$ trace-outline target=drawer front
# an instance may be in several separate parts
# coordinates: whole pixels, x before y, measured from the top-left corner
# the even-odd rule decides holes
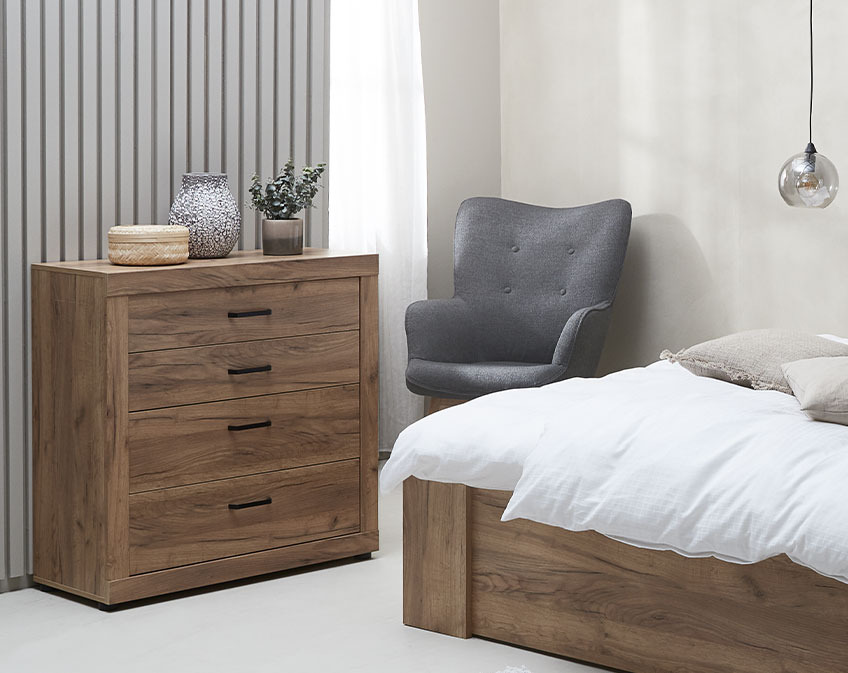
[[[128,441],[130,461],[130,491],[135,492],[197,483],[359,457],[360,448],[359,425],[359,385],[346,386],[138,412],[129,414]]]
[[[134,411],[347,384],[357,383],[359,378],[359,332],[340,332],[328,334],[138,353],[129,354],[129,410]]]
[[[143,295],[130,297],[128,324],[130,352],[245,341],[359,329],[359,279],[328,280]]]
[[[136,494],[130,495],[130,573],[136,574],[356,532],[359,528],[359,460],[341,462]]]

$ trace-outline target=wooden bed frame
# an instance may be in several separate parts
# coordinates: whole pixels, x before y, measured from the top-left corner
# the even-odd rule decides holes
[[[576,533],[524,520],[501,522],[500,518],[511,493],[411,479],[404,483],[403,541],[404,567],[404,624],[464,638],[475,635],[636,673],[848,673],[848,584],[828,579],[781,556],[751,565],[730,564],[713,558],[689,559],[672,552],[644,550],[620,543],[593,532]]]

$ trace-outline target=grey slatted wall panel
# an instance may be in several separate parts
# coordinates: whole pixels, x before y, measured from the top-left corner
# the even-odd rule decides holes
[[[266,178],[291,155],[298,165],[325,161],[327,145],[329,0],[0,0],[0,288],[2,295],[0,325],[0,591],[31,572],[31,405],[29,307],[29,263],[106,256],[106,233],[113,224],[164,222],[184,171],[225,171],[238,202],[245,204],[249,177],[256,171]],[[307,243],[319,247],[327,243],[326,197],[308,215]],[[249,250],[260,245],[260,218],[243,205],[243,233],[238,247]]]

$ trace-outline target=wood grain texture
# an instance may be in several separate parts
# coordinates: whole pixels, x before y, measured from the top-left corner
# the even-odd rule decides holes
[[[48,578],[35,575],[33,577],[34,583],[69,593],[93,601],[100,603],[108,603],[108,582],[106,593],[103,595],[93,594],[82,589],[76,586],[66,585]]]
[[[359,329],[358,278],[311,281],[132,296],[129,300],[129,348],[131,352],[245,341]],[[270,315],[228,317],[231,312],[270,310]]]
[[[511,493],[471,489],[470,540],[472,590],[471,614],[473,634],[638,673],[748,673],[848,671],[848,585],[821,576],[780,556],[752,565],[729,564],[713,558],[689,559],[674,553],[635,548],[591,532],[576,533],[524,520],[505,522],[499,520]]]
[[[345,535],[243,555],[194,564],[177,568],[137,575],[109,582],[108,602],[113,604],[231,581],[243,578],[345,558],[376,551],[378,547],[378,533],[374,531]]]
[[[106,575],[109,580],[126,576],[129,572],[129,457],[127,449],[128,435],[128,367],[127,334],[128,306],[126,297],[105,298],[106,356],[105,403],[103,449],[104,453],[106,536],[107,545],[105,561],[106,565]]]
[[[132,267],[111,265],[107,260],[92,260],[76,262],[57,262],[46,265],[38,264],[32,268],[44,268],[60,273],[106,276],[106,295],[132,295],[286,282],[377,275],[378,256],[374,254],[359,255],[332,250],[307,248],[302,255],[287,257],[264,256],[260,250],[237,251],[224,258],[199,260],[190,260],[184,265],[161,267]]]
[[[378,421],[379,403],[379,343],[378,280],[375,275],[360,278],[359,312],[360,316],[360,406],[361,448],[360,467],[361,513],[362,531],[378,530],[378,469],[379,447]]]
[[[130,496],[130,573],[135,574],[268,549],[306,541],[359,531],[359,467],[357,459],[340,462],[223,480],[196,485],[138,493]],[[269,504],[241,509],[231,509],[229,505],[262,501],[270,498]]]
[[[129,432],[130,492],[163,488],[360,457],[359,386],[347,386],[138,412],[129,415]],[[227,428],[269,422],[271,426],[234,430]]]
[[[465,638],[471,636],[468,536],[469,489],[462,485],[424,481],[410,477],[404,483],[403,537],[403,624]]]
[[[33,404],[34,574],[57,583],[76,587],[92,596],[105,596],[107,577],[106,562],[108,529],[106,503],[107,439],[105,421],[107,410],[106,382],[108,378],[106,312],[102,279],[52,274],[35,269],[32,273]]]
[[[378,545],[376,496],[377,360],[376,257],[313,251],[296,261],[247,254],[180,267],[125,269],[96,262],[33,265],[33,360],[35,535],[36,581],[107,604],[376,550]],[[214,315],[231,300],[272,302],[273,323],[234,332]],[[238,374],[227,372],[269,364],[272,370]],[[214,339],[241,341],[187,346],[186,341]],[[131,352],[131,337],[144,346],[157,349]],[[267,333],[293,335],[260,340]],[[174,335],[166,328],[172,312]],[[166,294],[150,297],[145,288]],[[253,504],[233,510],[229,504]]]
[[[134,411],[285,392],[319,387],[358,383],[359,377],[359,331],[327,334],[137,353],[129,355],[129,410]],[[272,370],[238,375],[228,374],[229,370],[269,366]]]
[[[429,400],[427,414],[428,415],[463,403],[468,400],[430,397]]]

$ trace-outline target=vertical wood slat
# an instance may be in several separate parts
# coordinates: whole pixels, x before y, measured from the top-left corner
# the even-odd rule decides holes
[[[330,0],[313,0],[310,4],[310,37],[309,68],[310,77],[309,90],[309,132],[307,136],[309,147],[309,165],[327,162],[328,156],[329,102],[329,60],[322,57],[329,38],[329,12]],[[317,248],[327,246],[329,240],[327,211],[328,213],[327,178],[323,189],[319,190],[315,203],[315,208],[310,212],[311,238],[310,244]]]
[[[65,259],[78,259],[80,255],[79,239],[80,235],[80,222],[79,213],[81,178],[79,171],[80,141],[78,136],[79,118],[80,81],[82,74],[79,62],[80,28],[79,5],[77,0],[59,0],[62,5],[61,12],[63,33],[60,40],[64,48],[60,58],[61,65],[60,100],[62,107],[60,111],[63,127],[60,131],[61,144],[60,149],[61,164],[60,169],[61,190],[60,197],[63,201],[59,208],[64,221],[63,244],[63,255]]]
[[[171,0],[155,0],[155,15],[153,57],[155,71],[154,104],[155,109],[153,119],[154,132],[152,142],[156,148],[153,160],[154,180],[151,206],[152,212],[151,223],[163,223],[167,222],[172,190],[170,149],[172,140],[171,121],[170,55],[171,25]]]
[[[187,157],[189,170],[194,172],[207,171],[208,167],[205,163],[205,148],[206,126],[205,105],[206,61],[205,57],[206,45],[206,10],[207,0],[186,0],[187,8],[187,24],[185,36],[188,66],[187,71],[187,100],[188,106]]]
[[[257,51],[258,61],[256,84],[257,92],[255,100],[257,116],[256,125],[256,172],[264,179],[273,175],[279,167],[274,167],[274,88],[273,73],[274,51],[274,0],[259,0],[259,11]],[[261,248],[261,216],[257,213],[252,213],[256,221],[255,248]]]
[[[98,116],[99,110],[98,87],[98,64],[99,60],[98,47],[98,2],[79,0],[80,16],[82,34],[79,41],[81,52],[80,66],[81,80],[79,121],[81,133],[79,135],[80,149],[78,166],[80,171],[80,232],[82,240],[80,255],[86,258],[93,258],[98,256],[98,242],[100,238],[100,213],[98,201],[99,165],[100,145],[98,137]]]
[[[276,112],[275,120],[275,147],[273,162],[276,170],[280,169],[291,155],[292,147],[291,137],[292,113],[290,77],[291,77],[292,49],[291,33],[292,29],[292,0],[280,0],[275,4],[276,12],[276,32],[275,43],[276,51],[274,81],[274,104]]]
[[[292,144],[291,155],[297,165],[308,164],[310,160],[308,149],[307,135],[309,130],[308,118],[310,102],[309,91],[309,75],[308,60],[310,37],[310,21],[309,2],[302,0],[294,0],[292,24],[291,101],[292,109],[292,126],[291,130]],[[304,218],[306,245],[312,245],[311,225],[312,213],[306,210]]]
[[[60,41],[59,12],[45,0],[42,0],[41,6],[43,71],[41,79],[42,127],[42,152],[40,158],[43,168],[43,178],[41,184],[43,217],[42,221],[43,233],[43,255],[46,259],[55,260],[61,258],[60,241],[63,224],[60,217],[59,188],[61,177],[59,160],[60,154],[60,134],[59,64],[61,56],[58,48]]]
[[[133,156],[134,160],[133,215],[132,223],[155,223],[150,196],[153,190],[154,178],[153,153],[154,138],[152,134],[152,127],[155,111],[156,93],[153,89],[153,10],[156,2],[144,2],[135,4],[133,74],[134,79],[133,98],[138,104],[133,104]]]
[[[166,222],[170,203],[186,170],[225,171],[243,212],[243,247],[252,248],[260,242],[257,216],[245,206],[249,176],[255,171],[267,178],[292,155],[298,165],[326,160],[326,59],[330,0],[0,0],[0,215],[3,227],[0,256],[3,308],[0,312],[0,483],[0,583],[32,573],[30,322],[29,263],[106,256],[108,228],[115,224]],[[317,246],[326,243],[326,200],[323,192],[309,216],[308,241]]]
[[[20,98],[27,122],[24,140],[26,150],[22,157],[21,173],[27,185],[23,202],[24,208],[21,223],[25,248],[22,252],[25,262],[26,289],[22,302],[25,319],[21,327],[26,339],[24,369],[25,377],[22,394],[25,410],[23,422],[27,434],[23,449],[25,455],[24,464],[27,471],[27,487],[31,487],[32,477],[30,461],[31,432],[29,422],[31,411],[31,364],[30,303],[30,275],[28,271],[30,263],[42,261],[41,174],[43,138],[40,120],[41,100],[40,74],[42,63],[40,7],[38,3],[21,0],[21,4],[26,8],[22,33],[25,46],[24,71],[30,74],[23,79],[25,90]],[[32,499],[28,497],[26,521],[28,530],[26,550],[32,549]],[[32,574],[32,555],[28,554],[26,573]]]
[[[118,184],[118,211],[116,224],[131,224],[135,222],[135,207],[137,202],[135,188],[137,157],[135,150],[135,126],[137,122],[137,111],[135,105],[135,95],[137,80],[134,60],[137,54],[135,48],[136,39],[135,20],[137,15],[136,3],[119,2],[117,3],[118,13],[118,34],[116,35],[118,55],[117,78],[119,83],[115,94],[118,111],[118,142],[116,146],[118,153],[116,157]]]
[[[244,184],[248,176],[240,181],[241,144],[240,146],[241,102],[240,64],[241,36],[239,21],[240,10],[240,0],[223,0],[222,11],[223,17],[222,52],[222,77],[221,88],[227,103],[224,112],[221,141],[222,168],[228,175],[230,188],[240,205],[244,199]]]
[[[22,139],[24,115],[19,102],[22,78],[21,5],[12,1],[6,9],[6,66],[5,83],[8,91],[15,94],[7,98],[16,103],[8,106],[4,114],[7,136],[5,144],[7,173],[4,181],[6,193],[5,222],[17,224],[7,228],[6,241],[7,248],[5,281],[7,285],[6,329],[8,353],[4,359],[6,367],[7,454],[8,564],[8,573],[13,577],[25,575],[28,550],[21,542],[27,538],[28,487],[25,451],[18,450],[25,445],[27,434],[24,421],[23,385],[24,379],[23,358],[26,339],[22,326],[24,319],[24,305],[15,299],[24,294],[23,229],[21,225],[23,197],[25,185],[21,178],[21,163],[24,149]]]
[[[115,188],[117,169],[117,119],[118,109],[114,86],[116,80],[117,60],[116,41],[114,36],[116,21],[116,4],[108,0],[98,0],[100,30],[99,35],[99,70],[97,74],[98,97],[100,101],[99,153],[98,175],[99,211],[101,220],[98,224],[100,235],[100,245],[99,256],[105,256],[108,249],[107,231],[113,224],[117,224],[118,194]],[[51,260],[48,256],[45,261]]]
[[[255,107],[257,86],[256,77],[258,66],[256,59],[256,47],[261,37],[256,31],[258,6],[258,0],[241,0],[238,4],[241,9],[240,63],[241,67],[241,115],[239,144],[242,158],[241,173],[247,178],[257,171],[255,134],[257,117]],[[236,194],[237,201],[241,205],[242,223],[241,241],[243,249],[254,249],[254,245],[257,219],[253,211],[246,206],[247,193],[244,181],[239,185],[240,193]]]
[[[0,296],[0,360],[3,370],[0,374],[0,573],[3,578],[9,577],[9,539],[8,535],[9,517],[8,467],[10,420],[8,412],[9,383],[8,374],[9,339],[8,300],[8,265],[9,253],[8,226],[0,226]],[[6,106],[0,106],[0,224],[6,224],[8,216],[8,154]],[[8,87],[8,46],[6,37],[8,32],[8,19],[5,5],[0,5],[0,94],[5,98]]]
[[[225,28],[223,22],[223,0],[207,0],[208,34],[206,56],[207,69],[206,84],[206,132],[204,145],[206,170],[218,170],[226,172],[222,160],[222,143],[221,138],[224,106],[227,102],[222,83],[222,41]]]
[[[171,131],[170,146],[171,164],[170,169],[172,184],[168,203],[180,188],[182,174],[189,169],[188,145],[189,133],[188,118],[190,110],[188,103],[187,89],[188,83],[188,1],[171,0],[170,8],[171,30],[169,46],[170,54],[170,83],[169,88],[171,99]]]

